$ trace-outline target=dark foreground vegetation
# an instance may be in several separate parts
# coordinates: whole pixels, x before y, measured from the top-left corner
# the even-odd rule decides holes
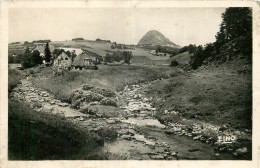
[[[20,82],[22,77],[22,73],[17,70],[8,68],[8,92],[10,93],[14,87],[15,88]]]
[[[98,135],[85,131],[77,126],[68,121],[66,121],[63,117],[45,113],[39,112],[34,111],[27,106],[29,105],[10,99],[9,103],[8,142],[8,149],[9,159],[14,160],[27,160],[66,159],[96,159],[96,157],[103,157],[99,151],[104,142]]]

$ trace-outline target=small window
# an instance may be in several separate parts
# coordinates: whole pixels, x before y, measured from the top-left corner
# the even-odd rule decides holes
[[[68,60],[67,56],[65,59],[66,60]]]

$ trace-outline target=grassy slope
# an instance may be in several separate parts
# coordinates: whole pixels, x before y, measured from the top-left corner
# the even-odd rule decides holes
[[[22,73],[18,70],[14,69],[10,69],[9,67],[8,72],[8,91],[11,92],[11,90],[15,87],[16,87],[17,84],[20,83],[21,77],[22,79]]]
[[[210,66],[205,69],[201,69],[182,75],[170,78],[164,81],[160,81],[149,88],[149,96],[157,97],[155,104],[162,112],[166,109],[171,110],[180,110],[186,118],[196,118],[200,120],[209,121],[218,124],[223,124],[238,128],[251,128],[252,97],[252,77],[250,72],[244,73],[239,73],[245,64],[240,61],[234,61],[232,62],[226,63],[218,67]],[[175,118],[172,116],[167,116],[160,113],[159,118],[163,120],[170,120]]]
[[[110,66],[100,65],[98,70],[77,71],[68,73],[63,76],[59,76],[53,77],[52,75],[52,71],[51,67],[47,68],[44,68],[42,72],[38,73],[39,77],[34,77],[31,81],[37,86],[46,90],[54,94],[58,98],[64,100],[68,100],[72,91],[79,88],[84,84],[89,84],[98,87],[103,88],[110,89],[114,91],[118,91],[123,89],[125,85],[138,83],[146,81],[151,81],[160,78],[164,77],[168,77],[173,70],[172,68],[166,67],[156,67],[156,66],[152,68],[144,66],[123,65],[115,66]]]
[[[115,159],[118,160],[127,159],[123,156],[117,155],[113,155],[105,150],[101,149],[104,141],[102,137],[109,137],[113,139],[116,134],[116,130],[112,129],[101,129],[98,135],[87,131],[67,120],[62,116],[41,112],[37,112],[28,107],[30,105],[12,98],[9,98],[8,107],[8,158],[11,160],[50,160],[54,159],[71,160],[77,159],[84,160],[84,159],[91,160]],[[16,86],[17,82],[21,80],[23,74],[29,73],[32,69],[22,72],[15,70],[9,69],[9,93]]]
[[[180,54],[173,56],[175,57],[170,58],[170,61],[175,61],[173,60],[177,61],[180,65],[189,65],[189,62],[191,54],[188,53],[190,52],[185,52]]]
[[[91,152],[96,150],[103,145],[103,142],[98,136],[83,130],[70,122],[66,121],[65,118],[56,115],[32,111],[26,104],[13,100],[9,100],[8,140],[9,159],[14,160],[31,160],[54,159],[88,159],[92,157],[93,153]]]

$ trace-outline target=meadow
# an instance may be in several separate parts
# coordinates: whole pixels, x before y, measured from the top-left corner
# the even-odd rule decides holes
[[[62,76],[53,76],[51,66],[43,69],[37,68],[33,69],[34,77],[30,79],[32,83],[41,88],[55,95],[59,99],[66,101],[69,101],[70,96],[73,91],[82,87],[82,85],[87,84],[97,87],[108,89],[114,91],[118,91],[122,90],[127,85],[136,84],[157,79],[170,77],[171,74],[175,72],[177,68],[154,66],[152,68],[148,66],[122,65],[114,66],[100,65],[98,70],[71,71],[67,73]]]

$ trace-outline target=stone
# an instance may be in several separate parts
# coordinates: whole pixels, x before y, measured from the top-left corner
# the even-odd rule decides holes
[[[219,153],[215,153],[216,158],[217,157],[220,157],[220,154]]]
[[[55,103],[55,100],[51,100],[50,103],[52,105],[56,104]]]
[[[134,99],[138,99],[138,95],[134,95]]]
[[[65,107],[69,106],[68,105],[68,103],[58,103],[58,106]]]
[[[151,159],[160,160],[164,159],[164,156],[162,155],[151,155],[150,157]]]
[[[201,150],[199,149],[191,149],[187,151],[191,152],[195,152]]]
[[[136,133],[137,132],[132,129],[129,129],[128,132],[130,135],[134,136]]]
[[[177,152],[173,152],[172,151],[171,156],[177,156]]]
[[[82,89],[87,91],[88,90],[94,89],[93,88],[93,86],[86,84],[84,85],[83,85]]]
[[[122,135],[121,138],[127,140],[131,140],[133,138],[129,135]]]
[[[241,135],[241,132],[239,131],[235,131],[234,134],[237,135]]]
[[[155,143],[151,141],[146,141],[146,143],[145,141],[146,145],[153,147],[155,147]]]
[[[236,150],[236,153],[239,155],[247,153],[248,151],[246,147],[242,147],[244,148],[240,148]]]
[[[111,124],[115,124],[117,122],[115,120],[109,119],[105,121],[107,122],[105,123]]]

